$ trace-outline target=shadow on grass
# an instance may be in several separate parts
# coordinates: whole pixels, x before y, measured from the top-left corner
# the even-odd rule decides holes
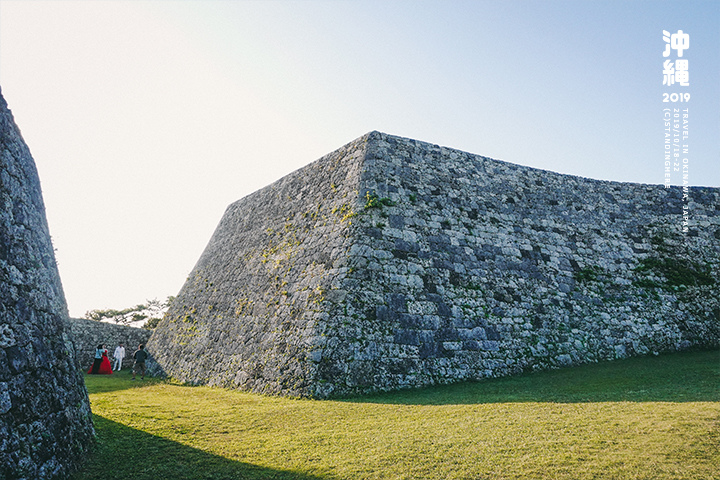
[[[87,462],[80,471],[73,476],[71,480],[96,480],[100,478],[126,478],[136,480],[157,480],[161,479],[182,480],[239,480],[243,479],[316,480],[322,478],[296,472],[276,470],[232,460],[134,429],[94,414],[94,422],[98,439]]]
[[[501,378],[377,394],[340,400],[355,403],[434,405],[528,402],[575,403],[590,402],[720,402],[720,350],[710,350],[633,358]]]

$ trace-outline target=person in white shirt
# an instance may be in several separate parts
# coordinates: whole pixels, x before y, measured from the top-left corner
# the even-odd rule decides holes
[[[113,356],[115,360],[114,370],[118,371],[121,370],[123,360],[125,356],[125,350],[123,346],[123,344],[119,344],[116,348],[114,352]]]

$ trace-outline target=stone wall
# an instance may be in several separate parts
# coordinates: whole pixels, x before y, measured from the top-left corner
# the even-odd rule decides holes
[[[315,337],[316,317],[324,314],[323,293],[329,289],[332,279],[327,272],[339,273],[332,263],[340,257],[344,259],[351,244],[352,205],[357,201],[357,190],[366,140],[360,139],[322,159],[229,206],[209,244],[147,345],[150,352],[169,375],[193,383],[238,387],[256,391],[301,395],[313,389],[317,369],[315,363],[307,360],[307,341]]]
[[[78,368],[69,329],[67,309],[48,229],[38,176],[34,162],[4,99],[0,93],[0,259],[0,478],[54,479],[67,478],[83,460],[94,437],[89,401],[82,374]]]
[[[720,189],[692,188],[688,191],[692,224],[688,233],[680,233],[682,189],[592,180],[524,167],[430,144],[373,132],[230,206],[203,255],[150,342],[168,373],[185,381],[229,386],[261,392],[324,397],[486,378],[630,356],[720,346]]]
[[[679,233],[681,218],[681,189],[649,185],[599,181],[523,167],[421,142],[377,134],[366,160],[360,192],[373,192],[393,205],[370,209],[356,233],[348,258],[348,274],[338,286],[348,297],[330,306],[318,375],[322,393],[367,391],[378,385],[391,388],[483,378],[629,356],[680,350],[694,346],[717,347],[719,343],[720,189],[694,188],[690,190],[693,226],[687,236]]]
[[[80,367],[87,371],[93,363],[96,346],[103,343],[106,347],[111,361],[114,366],[112,358],[114,350],[119,344],[123,344],[126,352],[122,368],[130,368],[133,363],[132,355],[139,345],[147,343],[152,333],[151,330],[84,319],[78,319],[70,318],[70,324],[74,346]]]

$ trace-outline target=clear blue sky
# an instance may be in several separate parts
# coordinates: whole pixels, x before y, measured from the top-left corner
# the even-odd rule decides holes
[[[0,85],[38,165],[52,235],[71,315],[80,316],[92,308],[119,308],[176,294],[205,246],[228,204],[374,129],[525,165],[592,178],[658,184],[663,183],[663,91],[690,92],[690,184],[720,187],[720,2],[714,1],[289,1],[32,1],[0,0]],[[690,33],[688,88],[662,86],[662,30]]]

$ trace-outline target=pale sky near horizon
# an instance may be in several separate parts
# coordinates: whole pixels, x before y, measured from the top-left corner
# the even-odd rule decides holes
[[[663,184],[663,108],[689,108],[689,184],[720,187],[720,2],[628,1],[263,1],[165,0],[41,1],[0,0],[0,86],[38,166],[50,229],[71,316],[79,317],[91,309],[120,308],[177,294],[229,204],[373,130],[434,143],[515,163],[593,179]],[[689,33],[689,86],[663,87],[663,30]],[[689,103],[662,103],[662,92],[691,93]],[[681,175],[674,174],[672,184],[681,184]]]

